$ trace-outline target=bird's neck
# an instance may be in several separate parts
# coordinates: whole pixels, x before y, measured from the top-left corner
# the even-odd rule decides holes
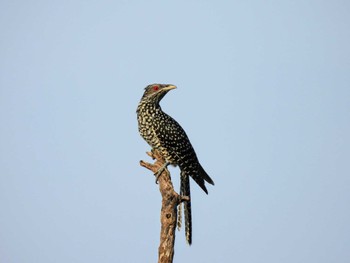
[[[159,102],[147,101],[143,101],[141,100],[139,104],[137,109],[137,113],[141,113],[143,111],[152,111],[156,112],[160,111],[161,112],[162,110],[159,104]]]

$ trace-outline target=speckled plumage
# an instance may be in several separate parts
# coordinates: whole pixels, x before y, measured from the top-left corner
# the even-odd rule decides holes
[[[189,177],[192,177],[197,184],[208,194],[204,181],[214,185],[213,181],[204,170],[199,162],[195,152],[183,128],[170,116],[163,112],[159,104],[161,100],[169,90],[176,88],[175,86],[167,84],[152,84],[147,86],[139,104],[137,110],[138,125],[140,134],[153,149],[158,149],[166,161],[170,164],[179,166],[181,171],[181,179],[180,194],[186,196],[190,197],[190,186]],[[184,205],[186,239],[190,245],[192,241],[191,212],[191,202],[187,201]]]

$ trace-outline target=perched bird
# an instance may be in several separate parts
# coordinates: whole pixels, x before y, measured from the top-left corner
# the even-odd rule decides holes
[[[190,177],[202,188],[204,192],[208,194],[205,184],[205,181],[210,184],[214,185],[213,181],[202,167],[188,137],[183,129],[176,120],[163,112],[159,104],[162,98],[171,90],[177,87],[170,84],[151,84],[146,87],[143,95],[138,105],[137,110],[138,126],[140,134],[151,147],[158,150],[166,161],[166,165],[171,164],[179,167],[181,171],[180,176],[180,195],[190,197]],[[184,205],[185,225],[186,240],[190,245],[192,242],[192,228],[191,201],[185,201]]]

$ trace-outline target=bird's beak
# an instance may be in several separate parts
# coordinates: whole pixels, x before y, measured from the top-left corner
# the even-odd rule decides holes
[[[175,85],[172,85],[170,84],[168,85],[162,89],[165,90],[167,91],[170,90],[177,88]]]

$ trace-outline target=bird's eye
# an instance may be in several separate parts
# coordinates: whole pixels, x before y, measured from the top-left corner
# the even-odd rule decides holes
[[[153,90],[156,91],[160,90],[159,89],[159,86],[153,86]]]

